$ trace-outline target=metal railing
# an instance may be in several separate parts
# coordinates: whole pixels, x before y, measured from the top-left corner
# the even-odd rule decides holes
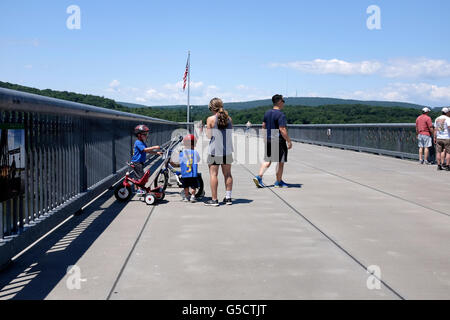
[[[9,164],[2,163],[2,174],[3,184],[11,197],[0,203],[0,265],[23,249],[73,213],[79,210],[86,204],[117,181],[126,169],[126,162],[130,160],[134,141],[133,128],[140,123],[144,123],[150,128],[149,145],[161,145],[170,139],[173,130],[187,127],[173,122],[96,107],[0,88],[0,128],[3,132],[2,146],[3,154],[3,163],[12,157],[5,144],[7,130],[23,130],[24,140],[24,155],[19,152],[13,159],[18,162],[12,178]],[[15,177],[20,186],[20,191],[9,184]],[[20,163],[25,163],[24,169],[20,168]]]
[[[293,141],[359,151],[410,159],[418,159],[418,155],[417,138],[415,128],[415,124],[345,124],[323,125],[287,125],[289,135]],[[259,134],[260,125],[252,125],[253,133]],[[246,125],[235,125],[234,128],[244,130]]]

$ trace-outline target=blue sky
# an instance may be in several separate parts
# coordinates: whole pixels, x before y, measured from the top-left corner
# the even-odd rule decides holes
[[[186,104],[186,93],[180,88],[188,51],[191,50],[191,103],[204,104],[217,95],[227,101],[243,101],[270,97],[276,93],[292,96],[320,96],[346,98],[406,101],[438,107],[450,103],[450,0],[415,1],[409,0],[282,1],[159,1],[49,0],[45,1],[1,0],[0,5],[0,80],[44,89],[48,88],[100,95],[118,100],[149,105]],[[66,11],[70,5],[78,5],[81,13],[81,29],[69,30],[65,24],[70,15]],[[365,12],[370,5],[377,5],[380,9],[381,30],[369,30],[366,23],[371,14]]]

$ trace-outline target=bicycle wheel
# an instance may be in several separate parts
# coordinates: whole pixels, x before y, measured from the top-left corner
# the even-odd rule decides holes
[[[115,191],[114,193],[117,200],[121,202],[123,202],[127,201],[131,198],[132,194],[132,192],[131,187],[126,187],[121,183],[116,186]]]
[[[169,172],[161,170],[158,174],[154,182],[154,187],[156,188],[161,186],[164,189],[162,190],[166,190],[168,183],[168,178],[169,180],[168,173]]]

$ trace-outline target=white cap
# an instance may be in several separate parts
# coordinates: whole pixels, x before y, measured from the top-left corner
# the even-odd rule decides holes
[[[448,113],[450,110],[449,108],[445,107],[442,109],[442,113]]]
[[[430,112],[431,110],[427,107],[426,107],[422,109],[422,112],[427,113],[425,112]]]

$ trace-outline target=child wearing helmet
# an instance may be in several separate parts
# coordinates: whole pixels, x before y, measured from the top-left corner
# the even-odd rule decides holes
[[[183,185],[185,196],[184,201],[186,202],[190,201],[192,203],[196,202],[195,196],[198,186],[198,164],[200,160],[200,156],[196,150],[194,150],[196,142],[196,137],[192,134],[185,136],[183,140],[184,148],[179,155],[179,160],[181,171],[181,181]]]
[[[162,152],[154,151],[160,149],[160,146],[147,147],[146,143],[150,129],[145,125],[142,124],[135,127],[134,132],[137,138],[134,145],[134,153],[132,158],[131,163],[134,168],[134,170],[137,179],[141,179],[143,177],[146,158],[146,153],[162,155]],[[139,194],[146,194],[139,186],[137,192]]]

